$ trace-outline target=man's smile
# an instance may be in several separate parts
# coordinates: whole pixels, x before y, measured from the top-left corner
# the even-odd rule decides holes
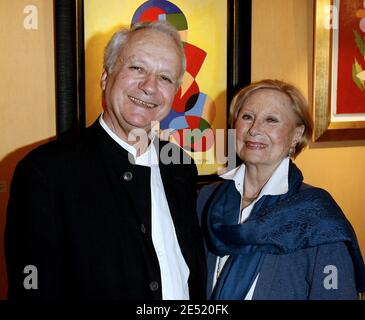
[[[156,104],[147,102],[136,98],[132,96],[128,95],[128,98],[133,102],[139,105],[140,106],[150,109],[156,108],[158,105]]]

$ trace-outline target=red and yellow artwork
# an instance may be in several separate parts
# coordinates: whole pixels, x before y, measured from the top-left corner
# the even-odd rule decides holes
[[[217,129],[227,129],[227,105],[226,100],[227,66],[227,0],[221,0],[143,0],[111,0],[107,1],[97,0],[87,0],[85,4],[84,16],[85,24],[85,68],[86,82],[85,87],[87,124],[91,124],[102,110],[100,102],[101,91],[97,86],[97,80],[102,71],[102,51],[113,32],[123,27],[129,27],[134,24],[142,21],[165,20],[174,25],[178,30],[183,41],[185,54],[187,59],[187,66],[181,87],[175,96],[170,114],[161,122],[160,129],[172,132],[172,141],[185,148],[197,162],[199,174],[209,174],[217,172],[224,164],[216,163],[215,159],[214,134]],[[193,138],[191,133],[194,129]]]
[[[338,54],[337,99],[336,114],[352,114],[365,113],[365,23],[365,0],[343,0],[339,2],[339,31]]]
[[[205,152],[213,147],[214,140],[206,136],[211,128],[215,117],[215,104],[208,94],[201,92],[196,78],[202,68],[208,53],[201,48],[188,42],[187,36],[188,30],[188,22],[186,17],[179,7],[169,1],[163,0],[148,0],[135,10],[132,20],[132,25],[144,21],[167,21],[174,25],[180,33],[183,42],[187,65],[182,85],[175,97],[170,114],[162,121],[160,129],[164,130],[173,129],[174,141],[182,147],[193,152]],[[197,130],[198,135],[193,138],[188,130]]]

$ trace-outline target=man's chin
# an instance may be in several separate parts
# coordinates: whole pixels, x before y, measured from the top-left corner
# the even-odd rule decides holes
[[[149,135],[149,134],[151,130],[151,125],[149,122],[148,124],[144,123],[143,124],[139,123],[133,123],[129,125],[127,132],[128,132],[128,136],[132,135],[134,136]]]

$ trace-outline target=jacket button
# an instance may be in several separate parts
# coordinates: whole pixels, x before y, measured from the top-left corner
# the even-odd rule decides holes
[[[152,281],[149,285],[149,286],[152,292],[153,291],[157,291],[159,287],[159,285],[157,281]]]
[[[146,229],[144,225],[145,224],[141,224],[141,230],[144,235],[146,233]]]
[[[123,174],[123,179],[128,182],[129,181],[131,181],[133,177],[133,174],[131,172],[127,171]]]

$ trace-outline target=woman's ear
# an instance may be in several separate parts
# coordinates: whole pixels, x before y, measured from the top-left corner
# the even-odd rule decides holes
[[[108,73],[104,67],[101,77],[100,84],[103,91],[105,90],[106,86],[106,82],[108,75]]]
[[[305,126],[303,125],[299,125],[301,126],[297,126],[294,130],[295,130],[293,138],[293,146],[295,146],[301,141],[301,137],[302,138],[305,131]]]

